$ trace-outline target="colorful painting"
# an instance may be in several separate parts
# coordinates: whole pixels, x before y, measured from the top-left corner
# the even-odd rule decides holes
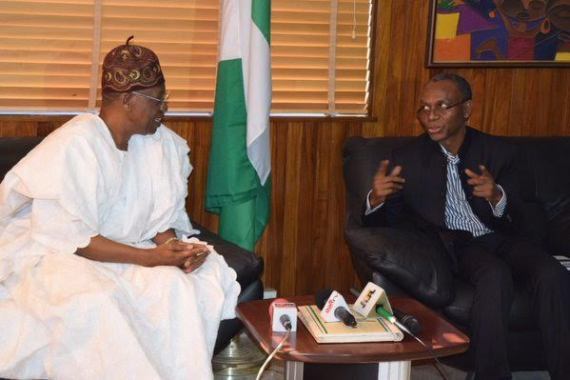
[[[542,66],[570,66],[570,0],[432,0],[430,20],[431,31],[428,46],[428,66]]]

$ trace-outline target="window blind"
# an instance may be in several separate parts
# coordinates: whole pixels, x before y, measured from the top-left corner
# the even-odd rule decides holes
[[[86,107],[89,93],[93,19],[94,6],[92,0],[64,1],[17,1],[1,0],[0,5],[0,107],[4,110],[36,110],[81,109]]]
[[[272,61],[273,95],[272,112],[314,112],[330,114],[342,113],[363,114],[368,111],[367,100],[370,87],[369,82],[370,56],[369,56],[372,4],[370,0],[309,0],[272,0]],[[337,23],[331,24],[331,13],[334,9],[338,12],[332,18]],[[335,79],[331,85],[330,78]],[[335,45],[330,45],[333,40]]]
[[[7,113],[15,111],[32,112],[58,111],[73,112],[91,110],[100,105],[100,66],[106,52],[125,41],[128,36],[135,35],[134,42],[152,48],[160,58],[170,94],[169,109],[176,112],[212,112],[214,98],[218,37],[219,2],[210,0],[171,0],[163,2],[152,0],[1,0],[0,5],[0,111]],[[272,33],[273,113],[367,114],[368,109],[369,76],[370,60],[371,0],[272,0]]]

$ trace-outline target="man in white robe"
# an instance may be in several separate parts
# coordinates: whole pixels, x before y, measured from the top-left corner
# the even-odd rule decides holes
[[[8,173],[0,186],[0,378],[103,379],[212,379],[211,358],[220,320],[235,317],[234,311],[240,289],[235,273],[212,247],[187,236],[195,234],[185,210],[188,177],[191,171],[186,141],[161,124],[166,109],[164,80],[157,56],[145,47],[129,44],[129,40],[106,55],[103,67],[103,101],[100,115],[79,115],[51,134]]]

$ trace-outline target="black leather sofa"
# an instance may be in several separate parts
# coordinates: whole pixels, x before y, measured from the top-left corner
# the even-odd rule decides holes
[[[347,219],[345,235],[356,272],[363,283],[373,280],[385,288],[389,295],[404,293],[441,312],[446,318],[469,334],[469,319],[473,290],[471,286],[454,275],[451,261],[443,246],[437,242],[411,230],[375,227],[369,228],[361,226],[361,214],[365,198],[371,187],[371,181],[380,161],[388,158],[391,150],[410,141],[411,137],[375,138],[351,137],[345,142],[343,154],[344,162],[344,176],[347,192]],[[519,148],[516,165],[520,169],[525,220],[523,234],[536,240],[551,254],[570,255],[570,137],[506,137]],[[545,369],[542,345],[535,322],[531,316],[530,298],[515,282],[516,294],[510,317],[509,348],[509,359],[512,371]],[[470,351],[464,354],[447,359],[448,364],[467,370],[473,369]]]
[[[260,277],[263,271],[263,260],[252,252],[243,249],[223,239],[217,235],[194,222],[193,226],[201,231],[200,239],[207,241],[215,247],[217,251],[224,257],[229,266],[233,268],[237,274],[237,279],[241,286],[241,291],[238,302],[244,302],[263,298],[263,287]],[[11,168],[34,147],[41,142],[42,138],[38,137],[5,137],[0,139],[0,181],[3,179],[7,171]],[[215,347],[215,354],[227,346],[234,335],[241,330],[242,326],[241,322],[236,318],[229,320],[225,320],[221,322]]]

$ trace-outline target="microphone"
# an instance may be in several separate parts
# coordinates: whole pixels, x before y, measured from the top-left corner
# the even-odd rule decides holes
[[[367,316],[374,312],[379,315],[398,326],[403,331],[411,335],[417,334],[421,332],[421,326],[415,317],[404,313],[391,307],[384,290],[379,286],[371,282],[369,282],[360,294],[356,290],[350,289],[358,297],[353,307],[353,309],[364,316]]]
[[[272,327],[272,332],[277,332],[296,331],[297,327],[297,309],[295,304],[283,298],[276,298],[269,306],[269,313],[271,321]]]
[[[416,317],[412,315],[406,314],[400,310],[393,308],[393,313],[396,319],[409,329],[412,334],[416,335],[421,333],[422,329],[420,324]]]
[[[347,326],[354,327],[358,326],[356,320],[352,314],[348,310],[348,306],[343,296],[339,293],[330,289],[325,289],[318,292],[316,296],[316,305],[321,311],[321,316],[325,322],[335,322],[342,321]]]
[[[376,309],[376,313],[380,316],[386,319],[397,326],[401,330],[414,337],[421,331],[421,326],[415,317],[407,315],[400,311],[397,312],[401,317],[399,318],[387,311],[383,306],[379,305]],[[394,314],[396,314],[396,310],[394,310]]]

